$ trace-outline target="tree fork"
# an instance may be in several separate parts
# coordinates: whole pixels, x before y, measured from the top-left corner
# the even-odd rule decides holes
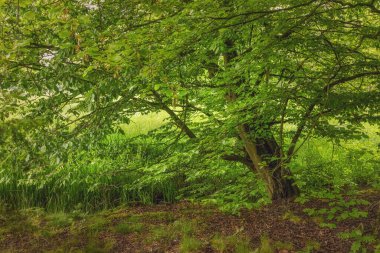
[[[277,199],[290,198],[299,195],[299,188],[294,184],[294,180],[290,178],[291,174],[290,170],[284,166],[282,151],[281,150],[273,136],[264,140],[256,139],[252,140],[250,136],[250,130],[248,124],[238,124],[237,129],[240,138],[243,142],[245,150],[254,165],[250,168],[259,175],[263,179],[266,184],[266,189],[270,198],[273,200]],[[227,49],[227,52],[223,54],[224,64],[227,65],[237,56],[237,51],[232,50],[234,42],[231,40],[226,40],[225,43]],[[228,102],[234,102],[237,98],[237,94],[230,90],[226,98]],[[276,160],[267,162],[262,157],[276,158]]]

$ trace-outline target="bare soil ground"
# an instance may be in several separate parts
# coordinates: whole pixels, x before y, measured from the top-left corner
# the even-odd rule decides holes
[[[131,206],[85,215],[75,212],[68,214],[49,214],[40,209],[3,212],[0,216],[0,252],[193,252],[279,252],[283,253],[298,252],[350,252],[351,247],[359,247],[370,252],[378,252],[380,241],[379,233],[380,227],[380,193],[376,191],[367,191],[357,196],[345,196],[339,200],[332,198],[312,200],[304,203],[277,201],[258,210],[242,210],[239,215],[226,214],[213,207],[186,202],[174,204],[161,204],[149,206]],[[351,234],[347,239],[342,239],[342,233]]]

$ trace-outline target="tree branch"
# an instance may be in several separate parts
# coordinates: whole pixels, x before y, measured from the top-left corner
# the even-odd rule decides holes
[[[304,129],[309,118],[315,107],[320,101],[324,95],[328,93],[329,90],[338,85],[363,77],[373,75],[380,75],[380,71],[375,71],[371,72],[367,72],[361,73],[351,76],[342,78],[329,83],[323,88],[321,93],[317,96],[309,106],[301,119],[301,121],[297,128],[296,132],[293,137],[291,141],[290,146],[287,152],[288,160],[289,158],[290,160],[294,153],[296,145]]]

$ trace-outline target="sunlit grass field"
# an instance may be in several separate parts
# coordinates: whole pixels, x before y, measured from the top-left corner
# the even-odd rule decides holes
[[[130,121],[132,121],[128,124],[121,124],[120,126],[124,133],[126,137],[131,138],[140,135],[148,134],[149,131],[156,129],[163,125],[168,118],[167,114],[164,112],[159,112],[157,113],[153,113],[141,115],[142,114],[135,114],[135,115],[131,117]]]

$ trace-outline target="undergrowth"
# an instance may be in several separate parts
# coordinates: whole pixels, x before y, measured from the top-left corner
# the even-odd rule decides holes
[[[185,145],[180,139],[176,140],[161,133],[161,128],[170,129],[171,125],[166,123],[163,114],[135,116],[130,125],[122,125],[122,131],[107,134],[104,138],[87,146],[83,146],[68,142],[66,146],[65,160],[50,162],[47,154],[39,149],[40,166],[36,166],[36,162],[32,160],[27,153],[14,153],[0,164],[0,200],[7,208],[18,209],[22,208],[39,207],[55,212],[79,210],[89,212],[111,208],[124,204],[151,204],[163,202],[172,203],[184,199],[198,201],[208,204],[215,204],[225,211],[236,213],[242,208],[254,208],[270,203],[267,196],[264,183],[242,164],[225,161],[217,157],[209,157],[190,145]],[[380,141],[375,128],[367,127],[367,133],[371,138],[333,143],[327,139],[315,138],[306,141],[293,161],[289,166],[302,193],[301,197],[323,197],[330,194],[367,187],[380,188],[380,155],[377,146]],[[150,131],[155,131],[155,135],[150,135]]]

